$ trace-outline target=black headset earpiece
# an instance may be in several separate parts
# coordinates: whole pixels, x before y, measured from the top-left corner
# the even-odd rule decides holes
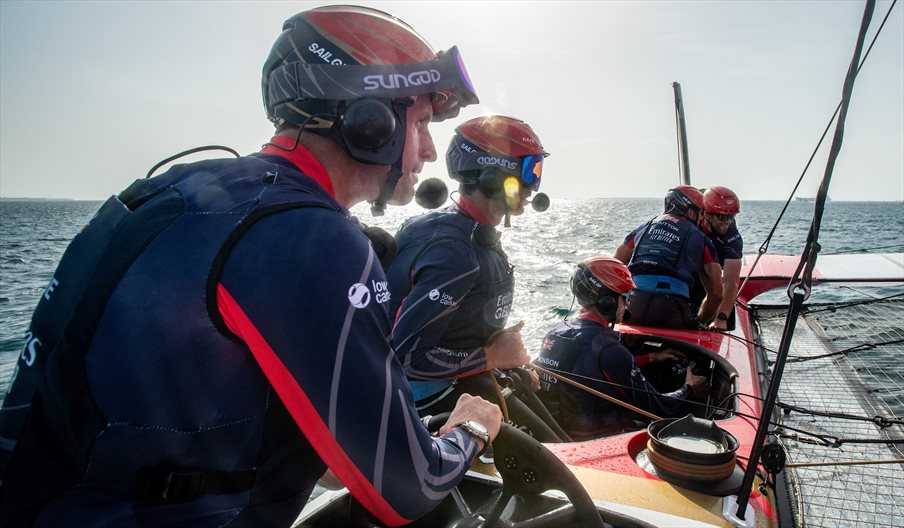
[[[613,314],[617,309],[617,302],[616,298],[607,294],[605,294],[597,299],[596,306],[600,312],[606,315]]]
[[[379,99],[367,97],[350,101],[341,112],[339,122],[341,134],[349,145],[359,149],[374,150],[380,148],[392,139],[398,123],[392,108],[385,102]]]
[[[486,168],[481,170],[478,182],[478,188],[486,197],[492,197],[497,194],[502,190],[502,183],[504,179],[504,175],[494,168]]]

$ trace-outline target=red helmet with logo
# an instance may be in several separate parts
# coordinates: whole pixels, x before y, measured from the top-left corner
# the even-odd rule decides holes
[[[571,289],[580,305],[584,307],[596,305],[601,298],[626,293],[636,287],[629,269],[620,261],[612,257],[600,256],[588,260],[580,264],[571,279]]]
[[[456,116],[461,108],[478,100],[457,49],[436,53],[423,37],[401,20],[375,9],[353,6],[326,6],[305,11],[287,19],[264,65],[262,77],[262,95],[268,118],[277,125],[288,123],[332,137],[355,159],[361,162],[390,165],[401,158],[406,136],[405,118],[407,103],[412,97],[429,94],[433,105],[434,121]]]
[[[703,195],[697,188],[687,185],[679,185],[669,190],[664,200],[664,211],[668,212],[673,209],[686,216],[689,210],[693,207],[698,212],[704,208],[704,202]]]
[[[704,208],[708,213],[735,215],[740,211],[740,203],[736,194],[725,186],[714,186],[709,188],[703,193]]]
[[[449,175],[458,182],[473,183],[478,180],[485,169],[495,169],[505,174],[520,178],[521,182],[535,190],[539,188],[543,161],[549,154],[544,149],[538,136],[528,124],[516,118],[498,115],[489,115],[468,120],[457,127],[446,154],[446,162]]]

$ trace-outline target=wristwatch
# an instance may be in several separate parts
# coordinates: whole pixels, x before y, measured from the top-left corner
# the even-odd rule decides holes
[[[728,315],[724,313],[720,313],[717,315],[717,319],[720,320],[727,321],[728,319]]]
[[[490,445],[490,436],[488,431],[481,423],[471,420],[458,423],[453,427],[460,428],[472,436],[483,442],[483,447],[477,455],[479,457],[487,450]]]

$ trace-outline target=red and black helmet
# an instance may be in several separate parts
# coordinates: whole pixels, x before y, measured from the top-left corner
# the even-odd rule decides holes
[[[287,123],[324,134],[342,125],[344,121],[355,121],[358,129],[335,136],[352,157],[364,163],[391,164],[400,159],[405,140],[405,109],[412,97],[429,94],[433,105],[434,121],[456,116],[461,107],[479,102],[457,49],[436,53],[423,37],[403,21],[379,10],[354,6],[325,6],[305,11],[287,19],[264,65],[262,75],[262,96],[268,118],[278,126]]]
[[[544,149],[538,136],[528,124],[516,118],[498,115],[488,115],[468,120],[457,127],[446,154],[446,162],[449,175],[457,181],[465,183],[475,183],[485,169],[493,169],[518,178],[525,185],[537,190],[540,184],[543,160],[549,155]]]
[[[664,207],[665,213],[675,209],[679,214],[686,216],[689,210],[694,209],[697,213],[704,208],[704,202],[703,195],[697,188],[687,185],[678,185],[667,192],[664,201]]]
[[[731,190],[723,186],[714,186],[707,189],[703,194],[704,209],[709,213],[733,215],[738,214],[740,210],[740,202],[736,194]]]
[[[636,287],[629,269],[620,261],[612,257],[600,256],[588,260],[580,264],[572,276],[570,283],[571,290],[582,307],[599,306],[600,300],[606,297],[614,297],[628,292]],[[612,303],[608,303],[610,307],[608,312],[616,305]]]

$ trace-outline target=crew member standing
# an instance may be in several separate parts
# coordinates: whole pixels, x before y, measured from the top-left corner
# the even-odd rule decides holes
[[[629,234],[615,252],[615,258],[628,265],[637,286],[630,296],[628,308],[631,314],[631,324],[683,329],[699,329],[701,322],[711,320],[722,301],[721,271],[712,242],[697,227],[703,205],[702,193],[692,186],[680,185],[669,190],[664,200],[664,213],[643,224]],[[697,312],[691,307],[690,292],[694,284],[695,274],[699,274],[706,292],[706,297]]]
[[[734,309],[734,304],[737,297],[743,252],[743,240],[735,221],[735,216],[740,212],[740,202],[734,191],[722,186],[714,186],[705,190],[703,197],[704,204],[702,228],[714,245],[722,270],[723,292],[722,300],[715,317],[709,325],[710,330],[726,330]]]

